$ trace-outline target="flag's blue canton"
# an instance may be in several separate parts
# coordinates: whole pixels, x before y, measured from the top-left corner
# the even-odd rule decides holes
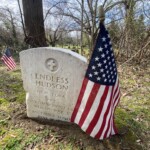
[[[7,57],[11,57],[11,54],[9,49],[7,48],[5,52],[5,54]]]
[[[100,24],[100,34],[98,35],[96,43],[95,48],[92,55],[91,60],[88,67],[86,74],[86,77],[90,80],[96,83],[98,83],[102,85],[114,85],[116,81],[117,75],[117,71],[114,56],[112,46],[108,32],[105,28],[103,24]]]

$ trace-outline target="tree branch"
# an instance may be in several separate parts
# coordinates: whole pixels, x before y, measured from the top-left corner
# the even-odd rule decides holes
[[[24,23],[23,18],[23,17],[20,4],[19,0],[17,0],[19,8],[21,20],[22,25],[25,38],[26,37],[27,37]]]

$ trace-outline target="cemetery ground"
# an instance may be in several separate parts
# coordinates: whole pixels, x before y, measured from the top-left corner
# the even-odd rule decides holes
[[[28,150],[32,149],[39,150],[101,150],[148,150],[150,145],[150,128],[149,124],[150,114],[149,110],[150,102],[150,66],[145,66],[125,65],[118,68],[120,80],[122,95],[120,103],[117,108],[115,118],[118,129],[121,134],[105,140],[100,141],[92,138],[87,135],[76,125],[67,123],[52,121],[46,124],[45,122],[39,122],[35,120],[30,119],[26,116],[25,93],[23,88],[20,69],[18,64],[16,71],[7,71],[5,67],[0,63],[0,150]]]

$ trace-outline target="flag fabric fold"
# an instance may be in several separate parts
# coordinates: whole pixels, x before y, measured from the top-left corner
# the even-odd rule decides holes
[[[16,64],[13,58],[9,49],[7,48],[4,53],[2,57],[1,58],[1,59],[7,67],[9,69],[7,70],[12,70],[16,68]]]
[[[73,122],[79,125],[83,131],[84,131],[91,136],[98,139],[102,139],[107,138],[118,133],[118,132],[115,126],[114,119],[114,115],[115,109],[120,99],[120,95],[119,82],[118,78],[116,65],[113,52],[112,45],[109,34],[104,25],[101,22],[100,27],[100,31],[98,35],[95,47],[90,61],[87,69],[85,77],[83,81],[79,96],[77,101],[73,112],[71,118],[71,122]]]

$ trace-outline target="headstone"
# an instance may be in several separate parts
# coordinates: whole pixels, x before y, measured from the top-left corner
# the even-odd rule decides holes
[[[86,58],[80,55],[69,50],[58,48],[33,48],[20,52],[20,62],[23,81],[23,85],[26,92],[27,116],[31,118],[41,119],[45,119],[47,120],[51,119],[65,121],[69,121],[75,105],[80,91],[87,66]]]

